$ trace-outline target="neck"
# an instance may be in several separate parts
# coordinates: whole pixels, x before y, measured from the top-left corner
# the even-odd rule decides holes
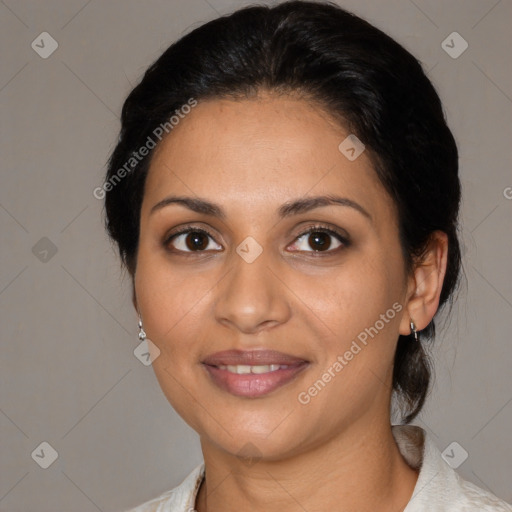
[[[196,502],[197,512],[232,512],[243,510],[274,512],[285,512],[298,510],[379,511],[402,511],[409,501],[415,486],[418,473],[407,465],[399,452],[388,421],[381,424],[373,424],[362,430],[360,425],[352,425],[350,430],[297,455],[276,461],[261,460],[251,465],[245,464],[235,457],[201,438],[206,471]]]

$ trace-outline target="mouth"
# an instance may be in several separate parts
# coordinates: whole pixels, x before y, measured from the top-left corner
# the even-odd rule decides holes
[[[202,363],[214,384],[219,388],[236,396],[255,398],[264,396],[292,381],[309,365],[308,361],[290,355],[277,352],[264,350],[252,351],[241,351],[233,350],[214,354],[206,358]]]

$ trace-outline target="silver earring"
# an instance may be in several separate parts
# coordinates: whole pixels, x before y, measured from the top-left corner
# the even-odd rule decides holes
[[[410,324],[411,333],[414,337],[415,342],[418,342],[419,338],[418,339],[418,334],[416,328],[416,327],[413,321],[411,319]]]
[[[139,328],[139,332],[138,336],[140,341],[144,341],[146,338],[146,334],[143,328],[142,321],[142,320],[139,314],[139,319],[138,324]]]

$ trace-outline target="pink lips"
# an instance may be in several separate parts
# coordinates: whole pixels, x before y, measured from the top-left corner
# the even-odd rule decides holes
[[[215,384],[222,389],[234,395],[253,398],[265,395],[289,382],[308,366],[308,361],[286,354],[271,350],[256,350],[252,351],[230,350],[213,354],[204,359],[203,364]],[[251,366],[258,365],[277,365],[286,367],[263,373],[252,373],[238,374],[220,367],[243,365]]]

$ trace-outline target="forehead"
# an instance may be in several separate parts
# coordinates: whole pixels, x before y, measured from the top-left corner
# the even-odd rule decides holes
[[[236,208],[249,205],[265,207],[303,196],[330,193],[342,194],[366,204],[374,210],[390,208],[390,199],[377,178],[369,157],[365,152],[351,162],[340,150],[339,145],[351,134],[314,103],[294,97],[263,93],[254,98],[241,100],[217,99],[199,102],[158,146],[153,157],[146,182],[143,210],[172,193],[208,197]]]

